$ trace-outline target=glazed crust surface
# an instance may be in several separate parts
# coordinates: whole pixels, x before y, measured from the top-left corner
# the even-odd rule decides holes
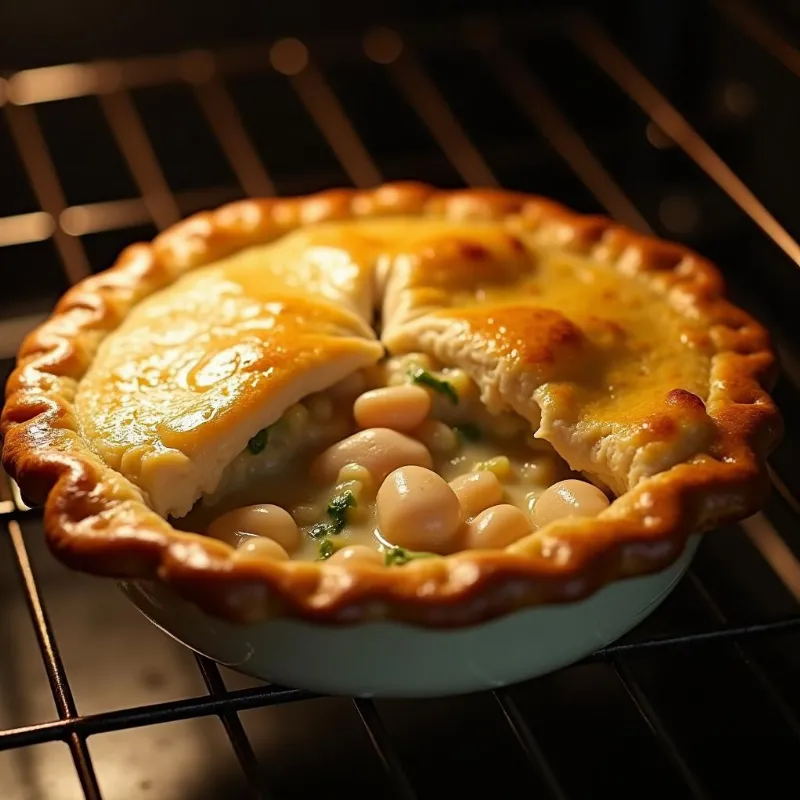
[[[148,243],[129,246],[113,267],[78,284],[63,296],[49,319],[26,338],[8,384],[0,428],[4,439],[3,464],[30,503],[45,503],[45,527],[51,549],[69,566],[101,575],[161,581],[214,616],[248,623],[280,615],[332,623],[391,618],[431,627],[468,626],[524,607],[582,599],[609,582],[662,569],[677,559],[690,535],[757,511],[767,489],[765,459],[781,437],[781,418],[768,393],[777,369],[765,329],[726,300],[720,274],[711,264],[686,248],[632,232],[605,218],[577,214],[543,198],[494,190],[440,191],[422,184],[387,184],[374,190],[335,190],[303,198],[245,200],[188,218]],[[676,310],[706,327],[713,347],[706,412],[718,432],[710,451],[639,482],[598,518],[557,521],[503,551],[471,551],[387,569],[356,565],[304,562],[236,561],[228,544],[175,529],[149,507],[141,490],[97,457],[79,431],[73,402],[77,387],[105,336],[115,330],[135,305],[189,271],[253,245],[271,242],[291,231],[316,222],[377,217],[384,215],[409,215],[461,221],[515,218],[538,242],[609,265],[625,275],[644,280]],[[677,389],[668,399],[678,418],[699,413],[696,396]]]

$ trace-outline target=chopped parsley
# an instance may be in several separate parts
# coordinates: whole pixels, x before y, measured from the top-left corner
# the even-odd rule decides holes
[[[458,394],[452,384],[436,377],[430,372],[419,367],[415,367],[409,371],[409,375],[413,383],[426,386],[447,397],[454,405],[458,405],[459,399]]]
[[[385,562],[386,566],[401,566],[406,564],[413,560],[427,558],[435,557],[436,554],[427,552],[417,551],[412,551],[396,546],[389,549],[385,552]]]
[[[465,441],[473,442],[481,439],[482,435],[481,429],[476,425],[472,423],[462,423],[454,427],[456,434]]]
[[[352,491],[348,490],[334,496],[330,501],[327,508],[327,513],[330,521],[317,523],[310,528],[309,535],[316,539],[327,536],[339,534],[346,527],[348,509],[357,506],[357,501]]]
[[[309,529],[309,534],[312,538],[317,539],[338,533],[335,529],[333,523],[327,522],[322,522],[314,525]]]
[[[257,433],[250,439],[247,446],[250,452],[255,455],[259,454],[266,448],[268,441],[268,434],[269,428],[264,428]]]
[[[341,532],[345,527],[347,523],[347,515],[348,509],[357,505],[356,499],[352,491],[348,490],[332,497],[328,505],[327,512],[332,521],[336,533]]]
[[[318,548],[318,555],[317,560],[326,560],[332,556],[336,551],[336,546],[330,538],[326,537],[320,540]]]

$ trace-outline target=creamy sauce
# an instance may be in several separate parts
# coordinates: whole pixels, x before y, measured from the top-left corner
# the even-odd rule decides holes
[[[637,275],[636,251],[622,253],[617,268],[564,250],[557,240],[525,227],[512,216],[500,222],[400,216],[313,224],[191,271],[139,303],[103,342],[75,393],[76,416],[82,435],[100,458],[143,490],[151,507],[160,515],[182,517],[207,493],[219,495],[266,471],[240,455],[257,428],[274,424],[287,409],[392,353],[425,352],[479,381],[485,405],[498,412],[512,407],[573,466],[620,494],[644,479],[707,450],[714,426],[703,412],[688,414],[673,398],[693,394],[701,404],[707,400],[712,346],[708,331],[684,308],[679,285],[670,290],[670,299]],[[672,430],[668,442],[653,441],[652,429]],[[281,470],[290,466],[289,451],[277,447]],[[349,424],[349,411],[337,411],[332,423]],[[437,398],[434,418],[448,400]],[[466,403],[448,411],[464,414]]]
[[[497,476],[503,489],[502,503],[509,503],[529,514],[539,495],[554,482],[575,476],[546,442],[534,439],[529,424],[513,414],[492,415],[479,403],[477,386],[460,370],[443,368],[422,354],[391,358],[379,366],[353,376],[327,391],[310,397],[286,411],[282,419],[268,430],[260,452],[245,451],[227,468],[217,492],[202,499],[186,517],[173,522],[186,530],[205,531],[213,520],[232,509],[255,504],[274,504],[288,510],[301,530],[301,545],[290,555],[296,559],[317,560],[321,554],[359,543],[383,552],[396,544],[383,536],[377,523],[375,497],[379,487],[366,470],[351,465],[343,468],[335,482],[314,480],[309,467],[324,449],[358,430],[353,415],[353,401],[365,389],[411,382],[414,370],[425,369],[435,385],[426,387],[432,398],[431,416],[409,435],[425,444],[431,453],[434,470],[448,482],[474,470],[489,470]],[[341,531],[332,532],[331,523],[334,518],[344,522]],[[246,541],[248,532],[242,531],[238,538]],[[458,403],[452,402],[452,392],[457,393]],[[333,500],[334,516],[328,511]],[[447,386],[435,386],[442,380]]]

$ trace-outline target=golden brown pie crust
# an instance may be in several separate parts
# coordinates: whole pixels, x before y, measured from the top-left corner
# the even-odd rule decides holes
[[[746,516],[759,508],[768,486],[764,460],[780,438],[783,422],[767,391],[777,372],[766,329],[724,299],[722,278],[710,263],[684,247],[640,235],[601,217],[580,215],[543,198],[497,190],[440,191],[422,184],[401,183],[365,191],[333,190],[303,198],[246,200],[195,215],[158,236],[152,243],[130,245],[111,269],[82,281],[63,296],[49,319],[24,339],[17,366],[8,382],[0,429],[4,439],[3,464],[31,503],[45,503],[44,523],[51,550],[70,567],[106,576],[160,580],[213,615],[239,622],[258,621],[277,614],[327,622],[391,619],[442,627],[474,624],[521,607],[578,600],[616,579],[662,570],[679,556],[689,535]],[[713,451],[645,480],[616,500],[602,518],[558,521],[504,551],[468,552],[381,570],[361,565],[298,562],[234,561],[228,544],[175,529],[146,505],[141,490],[102,462],[79,435],[72,407],[76,387],[101,341],[141,299],[176,280],[182,273],[254,244],[266,243],[298,227],[319,221],[362,218],[391,214],[422,215],[453,219],[497,219],[517,214],[527,229],[565,249],[644,277],[677,308],[707,325],[714,348],[707,412],[720,431]],[[670,399],[678,415],[695,413],[698,397],[676,389]],[[669,426],[652,434],[669,438]]]

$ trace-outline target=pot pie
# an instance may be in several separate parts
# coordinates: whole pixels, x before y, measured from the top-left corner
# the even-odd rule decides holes
[[[2,420],[3,463],[30,502],[43,503],[49,546],[67,565],[96,574],[161,581],[211,614],[240,623],[285,616],[330,623],[388,619],[430,626],[468,626],[524,607],[582,599],[609,582],[663,569],[679,558],[689,536],[756,511],[766,491],[765,459],[780,437],[780,416],[767,394],[776,366],[764,328],[723,298],[723,282],[713,265],[683,247],[633,233],[605,218],[579,215],[543,198],[493,190],[439,191],[420,184],[389,184],[370,191],[338,190],[303,198],[246,200],[193,216],[147,243],[130,246],[111,269],[87,279],[64,295],[50,318],[24,341],[9,385]]]

